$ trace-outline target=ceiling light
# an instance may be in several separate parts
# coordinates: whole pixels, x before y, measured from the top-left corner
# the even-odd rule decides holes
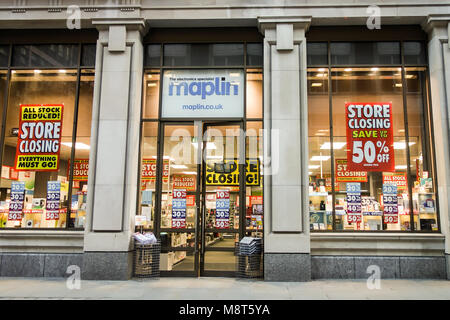
[[[344,70],[345,72],[349,72],[352,71],[352,68],[345,68]]]
[[[394,149],[406,149],[406,142],[394,142]],[[409,146],[411,146],[417,143],[413,142],[409,142]]]
[[[316,74],[316,77],[323,77],[326,75],[323,73],[320,73]]]
[[[325,68],[319,68],[318,71],[320,72],[324,72],[325,70]]]
[[[312,169],[311,170],[320,168],[320,165],[310,165],[309,164],[308,169]]]
[[[183,165],[178,165],[175,164],[171,165],[172,168],[177,169],[187,169],[187,166]]]
[[[335,150],[342,149],[346,144],[346,142],[333,142],[333,149],[337,149]],[[327,149],[327,150],[331,149],[331,145],[330,142],[326,142],[319,148],[322,149]]]
[[[158,85],[154,82],[150,82],[149,84],[148,82],[148,87],[155,87]]]
[[[375,71],[373,72],[379,71],[379,68],[375,67],[371,68],[371,71]]]
[[[66,73],[66,70],[62,69],[58,71],[60,72],[58,73]]]
[[[169,156],[163,156],[163,159],[166,160],[175,161],[175,159]],[[152,159],[157,159],[157,156],[151,156]]]
[[[190,175],[197,175],[197,172],[193,171],[184,171],[181,173],[185,174]]]
[[[39,74],[43,71],[40,70],[34,70],[34,73]]]
[[[148,74],[148,78],[152,78],[152,75],[150,74]]]
[[[396,82],[395,87],[402,87],[402,84],[401,83],[397,83]]]
[[[322,83],[312,83],[311,86],[314,87],[321,87],[322,85]]]
[[[75,145],[75,149],[79,149],[86,150],[90,149],[90,146],[80,142],[76,142]],[[61,144],[68,147],[72,147],[72,143],[70,142],[65,142],[61,143]]]
[[[312,161],[326,161],[330,159],[330,156],[314,156],[309,160]]]

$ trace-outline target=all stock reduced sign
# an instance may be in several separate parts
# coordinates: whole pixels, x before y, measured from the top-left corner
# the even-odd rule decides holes
[[[61,145],[63,110],[63,104],[59,105],[20,105],[20,112],[18,141],[16,149],[15,170],[24,171],[57,171],[59,167],[59,160]]]
[[[347,158],[349,169],[353,171],[380,171],[391,172],[395,171],[394,151],[393,140],[393,126],[392,103],[346,103],[345,107],[346,111],[347,145],[348,145]]]
[[[73,168],[73,180],[76,181],[88,181],[89,160],[90,159],[74,159]],[[67,175],[69,178],[70,172],[69,174],[70,166],[69,164],[68,169]]]

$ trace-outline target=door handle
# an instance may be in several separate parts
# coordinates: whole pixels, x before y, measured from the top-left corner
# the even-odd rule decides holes
[[[204,255],[205,251],[205,243],[206,245],[205,236],[205,227],[206,223],[205,219],[206,219],[205,205],[202,205],[201,212],[201,235],[202,239],[201,244],[202,242],[201,249],[201,254]]]

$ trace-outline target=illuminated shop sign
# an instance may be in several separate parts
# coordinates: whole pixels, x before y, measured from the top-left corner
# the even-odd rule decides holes
[[[162,106],[162,117],[167,118],[220,118],[243,117],[244,96],[243,92],[244,88],[244,74],[242,70],[228,69],[223,70],[169,70],[164,72],[163,81]]]

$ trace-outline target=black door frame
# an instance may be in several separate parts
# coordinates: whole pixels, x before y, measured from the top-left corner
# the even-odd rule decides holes
[[[235,247],[231,248],[208,248],[205,243],[205,234],[213,232],[218,233],[239,233],[239,241],[243,237],[245,229],[245,201],[246,197],[245,182],[245,136],[243,133],[244,127],[244,123],[242,120],[236,121],[227,121],[222,120],[218,121],[202,121],[203,133],[202,138],[209,127],[222,126],[238,126],[240,131],[239,140],[239,147],[238,152],[239,162],[239,225],[238,229],[220,229],[212,228],[206,229],[205,222],[206,224],[206,163],[202,154],[202,168],[201,183],[202,183],[200,191],[202,195],[201,210],[201,238],[199,238],[201,245],[201,250],[199,254],[200,258],[200,270],[199,275],[212,277],[216,276],[221,277],[225,276],[232,277],[236,277],[236,272],[234,271],[205,270],[205,256],[207,251],[212,252],[216,252],[220,251],[227,252],[235,252]],[[202,150],[206,150],[206,141],[202,140],[203,146]]]
[[[245,129],[245,121],[241,118],[230,118],[228,119],[174,120],[160,121],[159,134],[160,140],[158,144],[156,194],[156,199],[159,209],[156,213],[155,220],[155,233],[159,239],[161,232],[176,233],[194,233],[195,237],[194,247],[170,247],[162,248],[168,251],[184,251],[193,253],[194,257],[194,269],[191,271],[161,271],[161,276],[176,277],[183,276],[200,277],[198,276],[223,277],[235,277],[236,271],[228,271],[204,270],[205,251],[230,251],[234,252],[235,248],[223,248],[207,249],[205,245],[205,205],[206,189],[205,172],[206,168],[203,155],[205,148],[204,134],[208,127],[219,126],[239,126],[240,132],[239,145],[239,230],[209,229],[219,233],[238,233],[241,240],[244,235],[246,227],[245,213],[246,203],[245,172],[246,143],[244,131]],[[195,131],[194,135],[197,139],[197,170],[196,189],[195,193],[196,199],[196,210],[195,227],[183,229],[161,228],[161,215],[160,204],[162,196],[162,170],[164,151],[164,141],[165,137],[164,133],[166,126],[176,126],[183,125],[193,126]],[[203,148],[199,146],[203,143]]]

